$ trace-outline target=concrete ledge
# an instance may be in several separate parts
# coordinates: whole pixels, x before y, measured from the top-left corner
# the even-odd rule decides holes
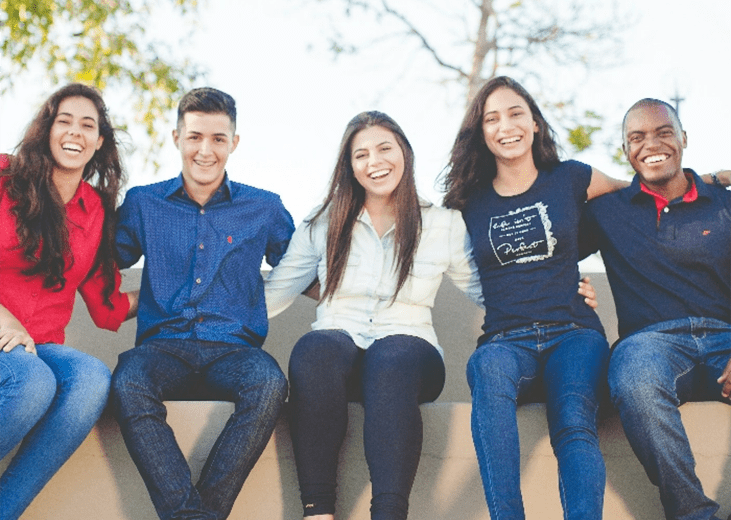
[[[153,520],[157,518],[144,486],[127,452],[115,421],[106,413],[85,442],[46,487],[23,516],[23,520]],[[422,520],[489,520],[470,434],[470,403],[435,403],[421,406],[424,423],[424,448],[411,499],[410,518]],[[287,422],[283,416],[265,451],[243,488],[230,518],[234,520],[291,520],[301,516],[298,486]],[[609,520],[660,520],[664,518],[655,487],[650,484],[625,439],[618,418],[614,416],[603,420],[600,429],[602,450],[607,463],[608,474],[604,519]],[[724,505],[731,504],[731,407],[721,403],[689,403],[680,408],[696,456],[698,473],[709,495]],[[544,405],[525,405],[518,411],[521,442],[522,485],[527,517],[545,520],[562,519],[555,460],[548,439]],[[169,421],[197,479],[209,450],[233,408],[229,402],[168,402]],[[369,516],[370,487],[362,440],[363,411],[361,405],[351,404],[349,426],[339,469],[338,518],[344,520],[367,520]],[[0,463],[0,472],[7,466],[7,458]],[[721,511],[723,517],[730,512],[727,507]]]
[[[448,281],[441,286],[434,310],[434,324],[445,353],[447,380],[444,392],[435,403],[423,405],[424,448],[411,499],[411,520],[485,520],[489,519],[471,437],[469,392],[465,377],[465,366],[478,338],[483,314]],[[114,419],[106,413],[83,444],[50,482],[22,517],[26,520],[153,520],[157,518],[142,481],[128,454]],[[234,520],[289,520],[301,518],[299,491],[286,416],[282,417],[268,446],[244,486],[230,518]],[[600,425],[600,439],[608,471],[604,519],[609,520],[662,520],[663,516],[656,488],[650,484],[623,435],[617,416],[604,418]],[[721,403],[689,403],[680,408],[697,462],[697,472],[709,496],[722,503],[721,518],[731,513],[731,406]],[[556,460],[549,444],[544,405],[521,406],[518,416],[521,442],[522,485],[527,515],[529,519],[556,520],[563,518],[558,491]],[[167,416],[196,479],[212,445],[234,407],[230,402],[169,402]],[[362,442],[363,411],[361,405],[351,404],[348,430],[339,468],[338,520],[365,520],[369,518],[370,483]],[[117,334],[99,330],[92,323],[79,297],[65,343],[100,358],[113,370],[119,353],[133,347],[136,322],[125,323]],[[315,302],[303,297],[272,321],[265,347],[286,371],[291,347],[314,320]],[[591,275],[600,300],[599,315],[612,343],[616,338],[616,318],[609,288],[603,273]],[[139,287],[140,271],[132,269],[125,274],[124,287]],[[12,454],[0,461],[0,473],[6,468]]]

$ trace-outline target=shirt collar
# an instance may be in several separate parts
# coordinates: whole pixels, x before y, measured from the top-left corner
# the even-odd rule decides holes
[[[690,190],[683,195],[682,202],[692,202],[700,198],[710,198],[709,189],[696,173],[691,168],[683,168],[685,175],[693,182]],[[661,196],[652,192],[641,183],[639,175],[635,175],[629,188],[628,187],[630,198],[633,202],[638,202],[650,198],[657,201],[659,199],[666,202],[665,205],[669,202]]]
[[[184,190],[182,171],[177,177],[171,180],[169,188],[164,194],[164,198],[178,197],[193,202]],[[219,188],[208,203],[217,202],[224,200],[231,201],[233,192],[230,180],[227,173],[225,173],[223,182]]]
[[[93,188],[89,184],[83,180],[81,180],[74,195],[71,200],[68,201],[65,206],[67,209],[73,206],[78,206],[84,213],[88,213],[87,201],[91,195],[90,191],[93,192]]]

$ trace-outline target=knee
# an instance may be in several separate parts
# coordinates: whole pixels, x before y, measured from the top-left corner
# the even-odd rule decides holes
[[[302,376],[313,377],[331,377],[334,366],[340,365],[343,357],[342,348],[342,341],[346,338],[343,333],[336,331],[323,330],[309,332],[299,339],[293,348],[289,362],[289,378],[295,380]]]
[[[28,356],[22,360],[26,363],[10,363],[0,365],[0,403],[7,401],[15,401],[21,404],[27,415],[41,417],[50,406],[57,392],[57,382],[56,377],[50,367],[37,357],[31,354],[19,353],[0,353],[1,356],[7,356],[6,360],[10,360],[10,356]]]
[[[468,361],[466,370],[468,383],[473,392],[479,388],[495,388],[496,384],[501,378],[502,371],[501,366],[501,362],[497,357],[496,348],[487,345],[478,348],[470,357]]]
[[[288,383],[284,374],[274,359],[266,355],[263,362],[260,363],[258,369],[252,373],[246,376],[247,381],[239,388],[239,399],[247,402],[253,395],[257,395],[256,400],[264,407],[279,407],[286,399],[288,392]]]
[[[612,404],[617,408],[630,407],[634,409],[641,409],[660,398],[670,398],[669,390],[655,371],[646,366],[612,362],[609,367],[608,380]]]

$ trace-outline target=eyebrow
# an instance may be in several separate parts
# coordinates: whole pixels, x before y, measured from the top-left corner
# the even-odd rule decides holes
[[[675,130],[675,126],[671,123],[668,123],[655,128],[653,131],[657,132],[668,128]],[[628,136],[637,134],[641,134],[643,135],[647,133],[647,131],[643,130],[633,130],[628,132]]]
[[[389,140],[388,139],[384,141],[377,144],[376,147],[377,147],[381,146],[385,144],[389,144],[393,145],[393,143]],[[365,148],[357,148],[359,149],[354,149],[352,153],[353,154],[357,153],[359,151],[364,150],[368,150]]]
[[[66,112],[59,112],[56,117],[57,117],[63,116],[74,117],[74,115],[70,113]],[[95,122],[96,124],[97,120],[94,117],[90,116],[84,116],[80,119],[85,120],[90,120]]]
[[[524,109],[526,108],[521,105],[515,105],[507,108],[507,110],[512,110],[517,108],[526,110]],[[492,113],[496,113],[499,111],[497,110],[490,110],[492,111],[485,112],[485,116]]]

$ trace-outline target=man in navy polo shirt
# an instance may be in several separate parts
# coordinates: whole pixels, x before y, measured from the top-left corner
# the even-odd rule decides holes
[[[624,151],[637,174],[630,187],[588,202],[585,215],[587,225],[581,241],[601,250],[616,303],[620,338],[611,357],[608,375],[612,401],[618,409],[627,438],[652,482],[658,486],[667,519],[690,520],[717,520],[718,504],[706,496],[694,471],[695,463],[678,409],[679,405],[690,400],[728,401],[731,389],[731,193],[720,186],[704,184],[692,170],[682,168],[681,159],[688,140],[674,109],[662,101],[644,98],[629,109],[623,121]]]
[[[121,354],[112,378],[112,403],[125,443],[146,485],[160,519],[214,520],[227,518],[244,481],[269,440],[287,392],[287,380],[274,359],[261,348],[268,330],[263,282],[260,271],[263,256],[274,267],[283,256],[295,226],[277,194],[230,181],[225,170],[227,159],[237,146],[235,101],[230,95],[209,87],[189,91],[179,103],[177,127],[172,136],[182,158],[182,172],[177,178],[129,190],[119,212],[116,238],[120,267],[129,267],[144,256],[135,348]],[[206,399],[233,401],[235,409],[211,450],[196,485],[191,482],[191,472],[166,419],[165,400]]]

